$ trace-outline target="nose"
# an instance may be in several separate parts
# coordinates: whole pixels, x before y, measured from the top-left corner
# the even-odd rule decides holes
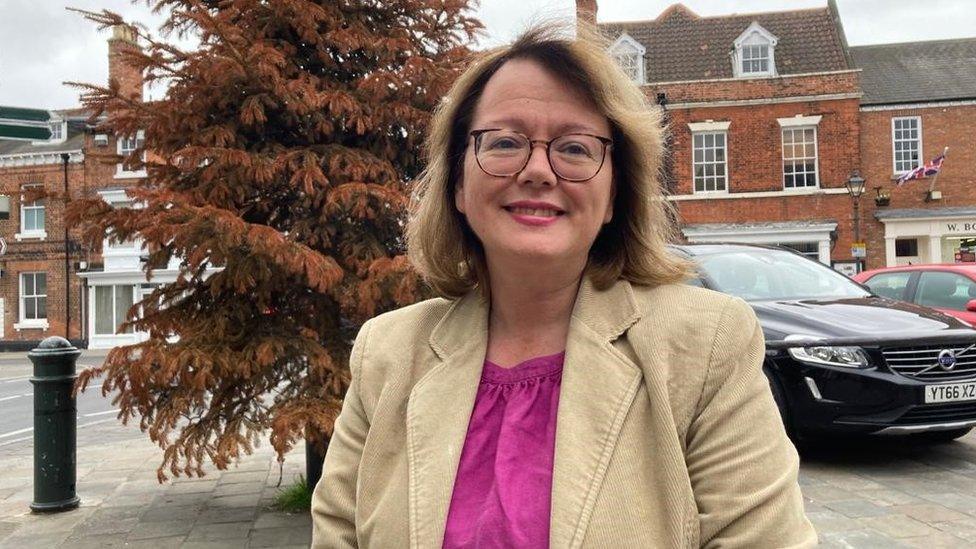
[[[555,185],[557,177],[552,170],[548,157],[548,145],[543,142],[533,142],[531,145],[530,156],[526,165],[518,175],[517,182],[524,184],[536,184],[550,186]]]

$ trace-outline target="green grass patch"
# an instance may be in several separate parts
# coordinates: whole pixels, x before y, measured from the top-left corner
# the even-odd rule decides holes
[[[282,511],[295,513],[296,512],[309,512],[311,504],[311,492],[306,479],[303,475],[299,475],[297,482],[285,488],[281,489],[275,499],[275,507]]]

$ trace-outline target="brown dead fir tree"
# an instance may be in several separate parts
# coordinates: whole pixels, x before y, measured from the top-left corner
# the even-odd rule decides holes
[[[120,326],[148,333],[148,341],[112,349],[102,366],[81,373],[78,388],[103,376],[102,394],[112,395],[123,420],[136,420],[165,453],[157,475],[200,475],[208,461],[223,469],[261,442],[267,431],[279,458],[306,435],[320,445],[330,434],[349,380],[347,358],[358,326],[368,317],[424,297],[422,283],[406,262],[402,233],[412,179],[422,170],[420,148],[430,115],[458,73],[481,24],[470,16],[469,0],[274,0],[149,0],[153,8],[167,18],[157,34],[135,27],[143,48],[126,51],[126,61],[142,71],[147,82],[166,82],[165,97],[144,103],[122,95],[117,81],[106,87],[80,85],[98,131],[122,136],[144,131],[144,145],[122,160],[132,169],[146,168],[149,177],[128,191],[137,207],[113,208],[99,198],[75,199],[68,208],[68,223],[84,229],[84,241],[96,250],[104,239],[143,242],[147,274],[175,257],[181,262],[179,276],[130,309],[129,321]],[[118,14],[107,11],[83,13],[102,27],[127,24]],[[172,38],[189,35],[199,39],[199,47],[185,50],[172,45]]]

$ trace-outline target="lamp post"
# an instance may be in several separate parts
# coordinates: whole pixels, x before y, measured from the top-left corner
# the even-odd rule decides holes
[[[854,241],[858,246],[858,251],[861,242],[860,235],[860,223],[859,200],[865,189],[865,180],[856,169],[845,183],[845,185],[852,199],[853,207],[853,225]],[[852,245],[852,255],[855,255],[859,268],[863,255],[857,255]]]
[[[66,218],[65,220],[69,196],[69,188],[68,173],[70,156],[69,153],[62,153],[61,156],[63,167],[63,182],[65,195],[64,202],[64,211],[62,215],[64,226],[64,235],[65,257],[64,262],[65,284],[65,339],[70,340],[70,327],[71,319],[70,312],[71,308],[70,297],[70,286],[71,282],[70,273],[70,257],[69,234]]]

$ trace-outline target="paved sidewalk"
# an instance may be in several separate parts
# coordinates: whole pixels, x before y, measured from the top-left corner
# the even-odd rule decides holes
[[[801,456],[800,483],[808,516],[818,531],[822,548],[920,548],[924,549],[976,547],[976,430],[953,443],[930,445],[898,437],[867,437],[851,440],[842,439],[822,441]]]
[[[47,515],[31,514],[28,506],[33,496],[33,461],[31,441],[0,446],[0,548],[150,548],[154,549],[177,548],[309,547],[311,520],[307,513],[289,514],[271,509],[279,480],[279,468],[269,444],[265,444],[237,466],[225,471],[208,468],[206,477],[174,479],[162,485],[157,482],[155,470],[161,460],[161,451],[135,426],[123,427],[114,418],[78,432],[78,492],[82,507],[72,511]],[[305,469],[304,449],[300,447],[288,455],[281,474],[281,488],[291,485]]]

